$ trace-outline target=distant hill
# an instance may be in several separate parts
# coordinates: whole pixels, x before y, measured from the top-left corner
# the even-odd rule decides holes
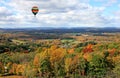
[[[22,31],[23,32],[30,31],[30,32],[34,31],[48,33],[76,33],[89,32],[95,33],[104,32],[110,32],[108,33],[113,32],[120,32],[120,28],[110,27],[99,28],[89,27],[80,27],[76,28],[78,27],[72,28],[59,28],[45,27],[39,27],[35,28],[17,28],[19,29],[15,28],[2,28],[1,27],[0,32],[17,32]]]

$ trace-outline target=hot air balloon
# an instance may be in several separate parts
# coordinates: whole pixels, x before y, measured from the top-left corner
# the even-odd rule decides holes
[[[32,10],[32,12],[36,17],[36,13],[37,14],[39,10],[37,6],[33,6],[31,10]]]

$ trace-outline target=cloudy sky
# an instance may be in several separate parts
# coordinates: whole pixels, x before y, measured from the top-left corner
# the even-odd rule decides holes
[[[36,27],[120,27],[120,0],[0,0],[0,28],[11,28]],[[30,9],[34,6],[38,6],[39,8],[39,12],[36,16],[35,18]]]

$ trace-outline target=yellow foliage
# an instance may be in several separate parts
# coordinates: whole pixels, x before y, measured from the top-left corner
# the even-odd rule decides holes
[[[23,65],[17,65],[16,72],[17,75],[22,75],[24,72],[25,66]]]
[[[74,53],[74,48],[70,49],[68,51],[69,55],[70,54]]]
[[[10,74],[14,74],[21,75],[23,74],[25,69],[25,65],[15,64],[16,63],[12,64],[12,66],[9,72]],[[8,65],[10,65],[9,63]]]
[[[16,74],[16,71],[17,65],[18,64],[14,63],[13,62],[12,67],[9,72],[11,74]]]
[[[7,67],[13,66],[12,65],[12,63],[10,61],[8,64],[7,62]]]
[[[92,56],[91,53],[86,53],[83,55],[84,59],[86,59],[88,62],[92,60]]]
[[[92,44],[88,44],[86,48],[89,48],[87,49],[92,48],[93,48],[93,45]]]
[[[40,65],[39,64],[39,58],[37,54],[34,58],[33,64],[36,66]]]
[[[119,64],[120,62],[120,56],[115,56],[117,57],[112,57],[112,59],[115,64]]]
[[[70,71],[71,61],[72,63],[72,58],[66,58],[65,61],[65,68],[66,72],[69,72]]]
[[[65,68],[66,72],[68,72],[72,70],[76,69],[79,59],[79,57],[77,55],[72,58],[66,58],[65,61]]]
[[[109,49],[108,51],[111,56],[116,52],[116,49],[114,47],[113,49]]]
[[[65,54],[66,50],[62,48],[57,48],[59,49],[54,49],[54,52],[53,50],[49,52],[50,56],[50,61],[52,64],[56,62],[60,62],[62,60],[66,53]]]
[[[56,47],[58,46],[54,45],[50,47],[50,50],[54,50],[58,48]]]
[[[33,62],[34,66],[39,67],[41,62],[42,61],[46,58],[48,58],[48,51],[46,50],[40,53],[37,53],[35,57],[34,56],[34,61]]]
[[[58,39],[54,40],[53,40],[52,44],[55,45],[57,45],[61,44],[61,41]]]

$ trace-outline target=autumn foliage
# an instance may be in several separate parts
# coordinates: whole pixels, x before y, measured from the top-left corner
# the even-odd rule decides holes
[[[88,53],[93,52],[93,45],[92,44],[88,44],[83,50],[84,53]]]
[[[37,48],[35,52],[27,53],[15,54],[3,54],[0,58],[1,59],[5,58],[3,59],[5,60],[1,60],[0,65],[0,73],[4,74],[5,72],[5,65],[7,68],[7,73],[13,75],[20,75],[25,76],[29,78],[35,78],[33,77],[44,78],[55,78],[59,77],[78,78],[90,76],[93,76],[98,77],[98,75],[104,76],[108,73],[106,72],[109,71],[116,73],[119,73],[120,57],[120,55],[119,48],[114,48],[114,46],[107,47],[107,46],[101,44],[97,45],[88,44],[88,45],[81,47],[67,47],[67,48],[60,45],[61,44],[60,41],[55,41],[57,42],[56,44],[58,45],[55,45],[51,42],[47,42],[48,44],[46,45],[47,46]],[[107,45],[109,45],[108,43]],[[100,50],[101,49],[103,50]],[[13,56],[14,55],[14,58]]]

